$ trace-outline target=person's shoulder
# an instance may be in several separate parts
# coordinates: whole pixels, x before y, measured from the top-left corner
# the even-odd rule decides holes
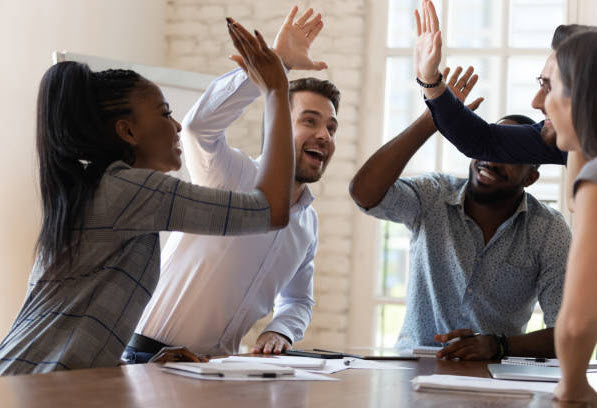
[[[527,205],[527,211],[530,216],[535,219],[540,220],[548,220],[556,223],[559,227],[564,229],[569,230],[569,227],[562,213],[548,204],[542,202],[535,197],[531,193],[526,193]]]

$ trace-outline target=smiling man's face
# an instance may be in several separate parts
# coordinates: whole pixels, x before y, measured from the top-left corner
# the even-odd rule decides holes
[[[300,91],[292,94],[291,112],[296,161],[295,180],[300,183],[309,183],[318,181],[321,177],[335,150],[335,135],[338,125],[335,108],[331,101],[322,95],[309,91]]]
[[[518,164],[516,165],[477,160],[472,160],[469,169],[469,182],[467,188],[467,196],[481,204],[488,204],[506,200],[522,194],[524,188],[533,184],[539,178],[539,173],[535,165]],[[511,120],[502,120],[497,123],[508,125],[517,125],[517,123]]]

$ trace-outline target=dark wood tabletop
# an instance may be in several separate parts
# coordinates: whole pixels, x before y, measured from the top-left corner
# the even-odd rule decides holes
[[[418,361],[405,361],[397,363],[409,370],[378,370],[350,369],[331,375],[341,381],[279,381],[257,382],[202,381],[166,373],[157,364],[133,365],[111,368],[88,369],[24,376],[0,377],[0,406],[8,408],[53,407],[213,407],[219,408],[234,407],[400,407],[527,407],[558,406],[551,401],[551,396],[536,394],[533,399],[494,398],[459,394],[446,395],[437,393],[415,392],[410,382],[416,375],[444,374],[488,377],[487,362],[460,362],[437,360],[433,358],[422,358]]]

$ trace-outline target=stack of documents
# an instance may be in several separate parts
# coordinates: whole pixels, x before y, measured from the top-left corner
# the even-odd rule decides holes
[[[413,379],[413,386],[416,391],[436,392],[445,393],[469,393],[487,396],[531,398],[534,392],[542,392],[553,393],[557,383],[518,381],[510,381],[464,376],[440,375],[431,375],[429,376],[419,376]]]
[[[304,357],[280,356],[262,357],[240,356],[228,356],[230,357],[209,360],[210,362],[217,363],[247,363],[270,364],[278,366],[283,366],[307,370],[321,370],[326,366],[326,361],[323,359]]]
[[[433,346],[415,346],[412,351],[412,352],[415,356],[422,357],[430,357],[435,358],[438,351],[442,350],[443,347]]]
[[[335,381],[337,380],[326,376],[288,367],[274,365],[272,364],[263,364],[244,362],[232,362],[228,363],[210,362],[208,363],[166,363],[163,368],[166,372],[170,373],[203,380],[247,381],[297,380],[320,381]]]

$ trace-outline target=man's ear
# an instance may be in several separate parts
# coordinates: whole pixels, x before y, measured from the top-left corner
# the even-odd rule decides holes
[[[538,179],[540,175],[539,171],[535,168],[534,169],[533,167],[527,176],[524,187],[528,187],[535,183]]]
[[[132,131],[131,125],[129,121],[125,119],[119,119],[115,124],[115,130],[119,137],[132,146],[137,146],[138,142],[134,135]]]

